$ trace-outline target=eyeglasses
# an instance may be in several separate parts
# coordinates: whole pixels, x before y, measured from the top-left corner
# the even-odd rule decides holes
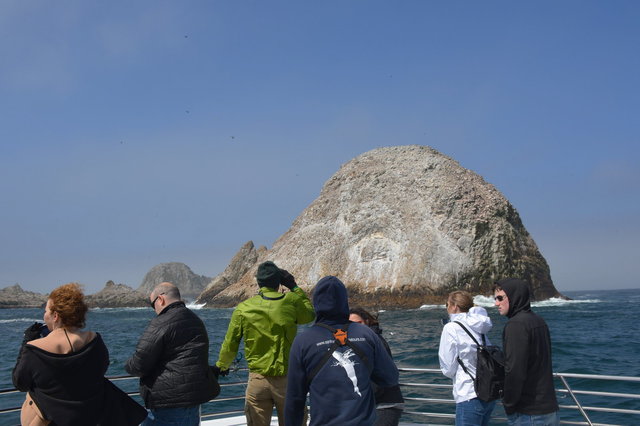
[[[162,292],[164,293],[159,293],[154,300],[150,302],[150,304],[153,310],[154,308],[155,310],[155,304],[158,299],[160,295],[164,295],[166,293]]]
[[[502,302],[504,300],[505,296],[501,295],[497,295],[499,296],[495,296],[494,299],[499,302]]]

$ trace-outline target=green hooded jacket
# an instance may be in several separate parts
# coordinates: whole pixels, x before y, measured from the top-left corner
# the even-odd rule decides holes
[[[228,369],[230,365],[236,356],[241,339],[244,338],[245,354],[250,371],[267,376],[285,376],[287,372],[290,348],[297,333],[297,325],[311,322],[315,317],[315,312],[311,303],[304,291],[296,286],[292,291],[282,294],[269,287],[261,287],[259,294],[240,303],[233,312],[225,338],[222,344],[216,365],[222,370]]]

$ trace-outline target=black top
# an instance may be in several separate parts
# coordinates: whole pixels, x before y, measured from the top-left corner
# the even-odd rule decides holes
[[[70,354],[54,354],[28,344],[23,346],[12,376],[13,384],[21,391],[29,391],[45,418],[52,420],[57,426],[86,425],[97,424],[103,410],[105,394],[105,382],[104,375],[109,364],[108,351],[100,335],[96,334],[95,338],[81,349]]]
[[[516,279],[510,279],[498,282],[509,298],[509,311],[507,315],[509,319],[503,330],[503,342],[505,358],[505,379],[503,401],[504,410],[507,414],[520,413],[531,415],[538,415],[551,413],[558,410],[552,373],[552,366],[551,343],[549,330],[545,320],[530,310],[529,289],[526,283]]]
[[[208,362],[209,341],[204,323],[197,315],[185,306],[184,302],[179,301],[171,304],[153,318],[139,340],[134,355],[126,361],[125,368],[128,373],[140,378],[140,393],[148,409],[193,406],[209,401],[219,394],[219,387],[210,370]]]
[[[390,387],[380,387],[374,384],[375,398],[377,405],[384,404],[403,404],[404,400],[399,385],[397,385]],[[382,330],[377,324],[369,327],[378,335],[389,355],[392,355],[389,345],[382,335]]]

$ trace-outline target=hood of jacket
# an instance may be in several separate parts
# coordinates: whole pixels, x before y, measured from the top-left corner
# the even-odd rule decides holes
[[[344,324],[348,322],[349,314],[348,297],[347,290],[343,283],[335,276],[326,276],[318,281],[314,289],[313,296],[313,303],[316,314],[316,322],[331,324]]]
[[[506,317],[510,318],[522,311],[531,311],[530,302],[530,292],[528,284],[522,280],[515,278],[509,278],[498,281],[497,283],[505,292],[509,300],[509,310]]]
[[[35,356],[41,360],[46,367],[60,371],[66,371],[70,374],[74,374],[78,371],[82,371],[86,365],[94,365],[98,358],[108,357],[101,335],[96,332],[96,337],[79,350],[66,354],[58,354],[49,352],[33,346],[29,346],[33,351]]]
[[[473,306],[468,312],[452,314],[450,316],[450,321],[461,321],[471,329],[479,334],[486,334],[492,329],[492,323],[485,308]]]

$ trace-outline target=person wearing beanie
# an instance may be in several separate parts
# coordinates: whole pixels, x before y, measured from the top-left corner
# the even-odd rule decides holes
[[[277,412],[279,425],[284,425],[284,412],[290,347],[297,333],[297,325],[311,322],[315,317],[315,312],[311,303],[305,292],[297,286],[294,278],[288,271],[281,269],[272,261],[266,261],[258,266],[256,277],[259,289],[258,294],[240,303],[233,312],[214,370],[221,375],[226,375],[231,364],[236,356],[240,342],[244,337],[245,355],[249,370],[249,376],[244,409],[248,425],[259,426],[267,426],[271,424],[271,414],[275,405]],[[290,290],[285,293],[277,292],[280,284]]]
[[[559,425],[558,406],[553,380],[550,332],[545,321],[530,309],[530,291],[527,283],[517,278],[507,278],[496,282],[494,288],[495,304],[500,314],[509,318],[504,328],[502,337],[505,360],[505,381],[502,401],[509,425],[528,425],[532,424],[548,426]]]

